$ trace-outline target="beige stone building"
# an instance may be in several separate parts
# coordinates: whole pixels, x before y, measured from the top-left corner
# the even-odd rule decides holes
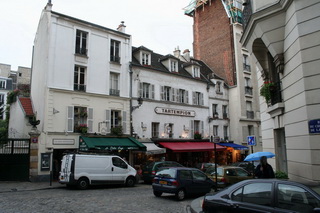
[[[244,30],[241,42],[249,51],[256,63],[256,70],[258,75],[260,88],[271,86],[265,91],[270,92],[270,99],[260,96],[260,103],[263,150],[275,152],[276,157],[269,160],[276,170],[288,172],[290,180],[302,182],[319,184],[320,180],[320,90],[319,82],[320,78],[320,19],[319,15],[320,1],[316,0],[301,1],[297,0],[270,0],[266,1],[254,0],[247,0],[244,4]]]

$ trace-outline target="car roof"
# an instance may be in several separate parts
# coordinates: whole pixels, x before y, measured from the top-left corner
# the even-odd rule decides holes
[[[218,166],[218,168],[231,169],[233,169],[238,168],[243,169],[243,168],[236,166]]]
[[[163,167],[163,169],[168,169],[183,170],[194,170],[201,171],[199,169],[195,168],[181,167]]]

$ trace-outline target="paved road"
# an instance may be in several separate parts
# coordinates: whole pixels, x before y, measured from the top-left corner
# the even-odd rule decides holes
[[[138,213],[185,213],[186,206],[189,205],[194,198],[188,198],[185,200],[180,202],[175,200],[173,195],[165,194],[162,197],[158,198],[153,195],[151,185],[139,184],[132,188],[116,186],[100,187],[96,187],[86,190],[74,190],[63,187],[48,189],[42,189],[22,191],[17,191],[13,190],[0,193],[0,213],[38,213],[42,212],[51,213],[77,213],[92,212],[96,213],[100,212],[115,213],[137,212]]]

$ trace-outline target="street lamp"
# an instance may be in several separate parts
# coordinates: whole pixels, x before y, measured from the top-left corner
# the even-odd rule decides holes
[[[132,111],[138,108],[143,104],[143,100],[141,96],[136,100],[138,101],[138,105],[137,106],[133,106],[131,107],[131,111]]]

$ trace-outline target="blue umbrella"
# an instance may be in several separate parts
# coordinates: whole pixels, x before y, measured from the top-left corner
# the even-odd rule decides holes
[[[261,160],[259,159],[263,156],[266,156],[267,158],[271,158],[275,156],[275,154],[271,152],[255,152],[257,153],[253,153],[247,156],[244,160],[245,161],[254,161]]]

